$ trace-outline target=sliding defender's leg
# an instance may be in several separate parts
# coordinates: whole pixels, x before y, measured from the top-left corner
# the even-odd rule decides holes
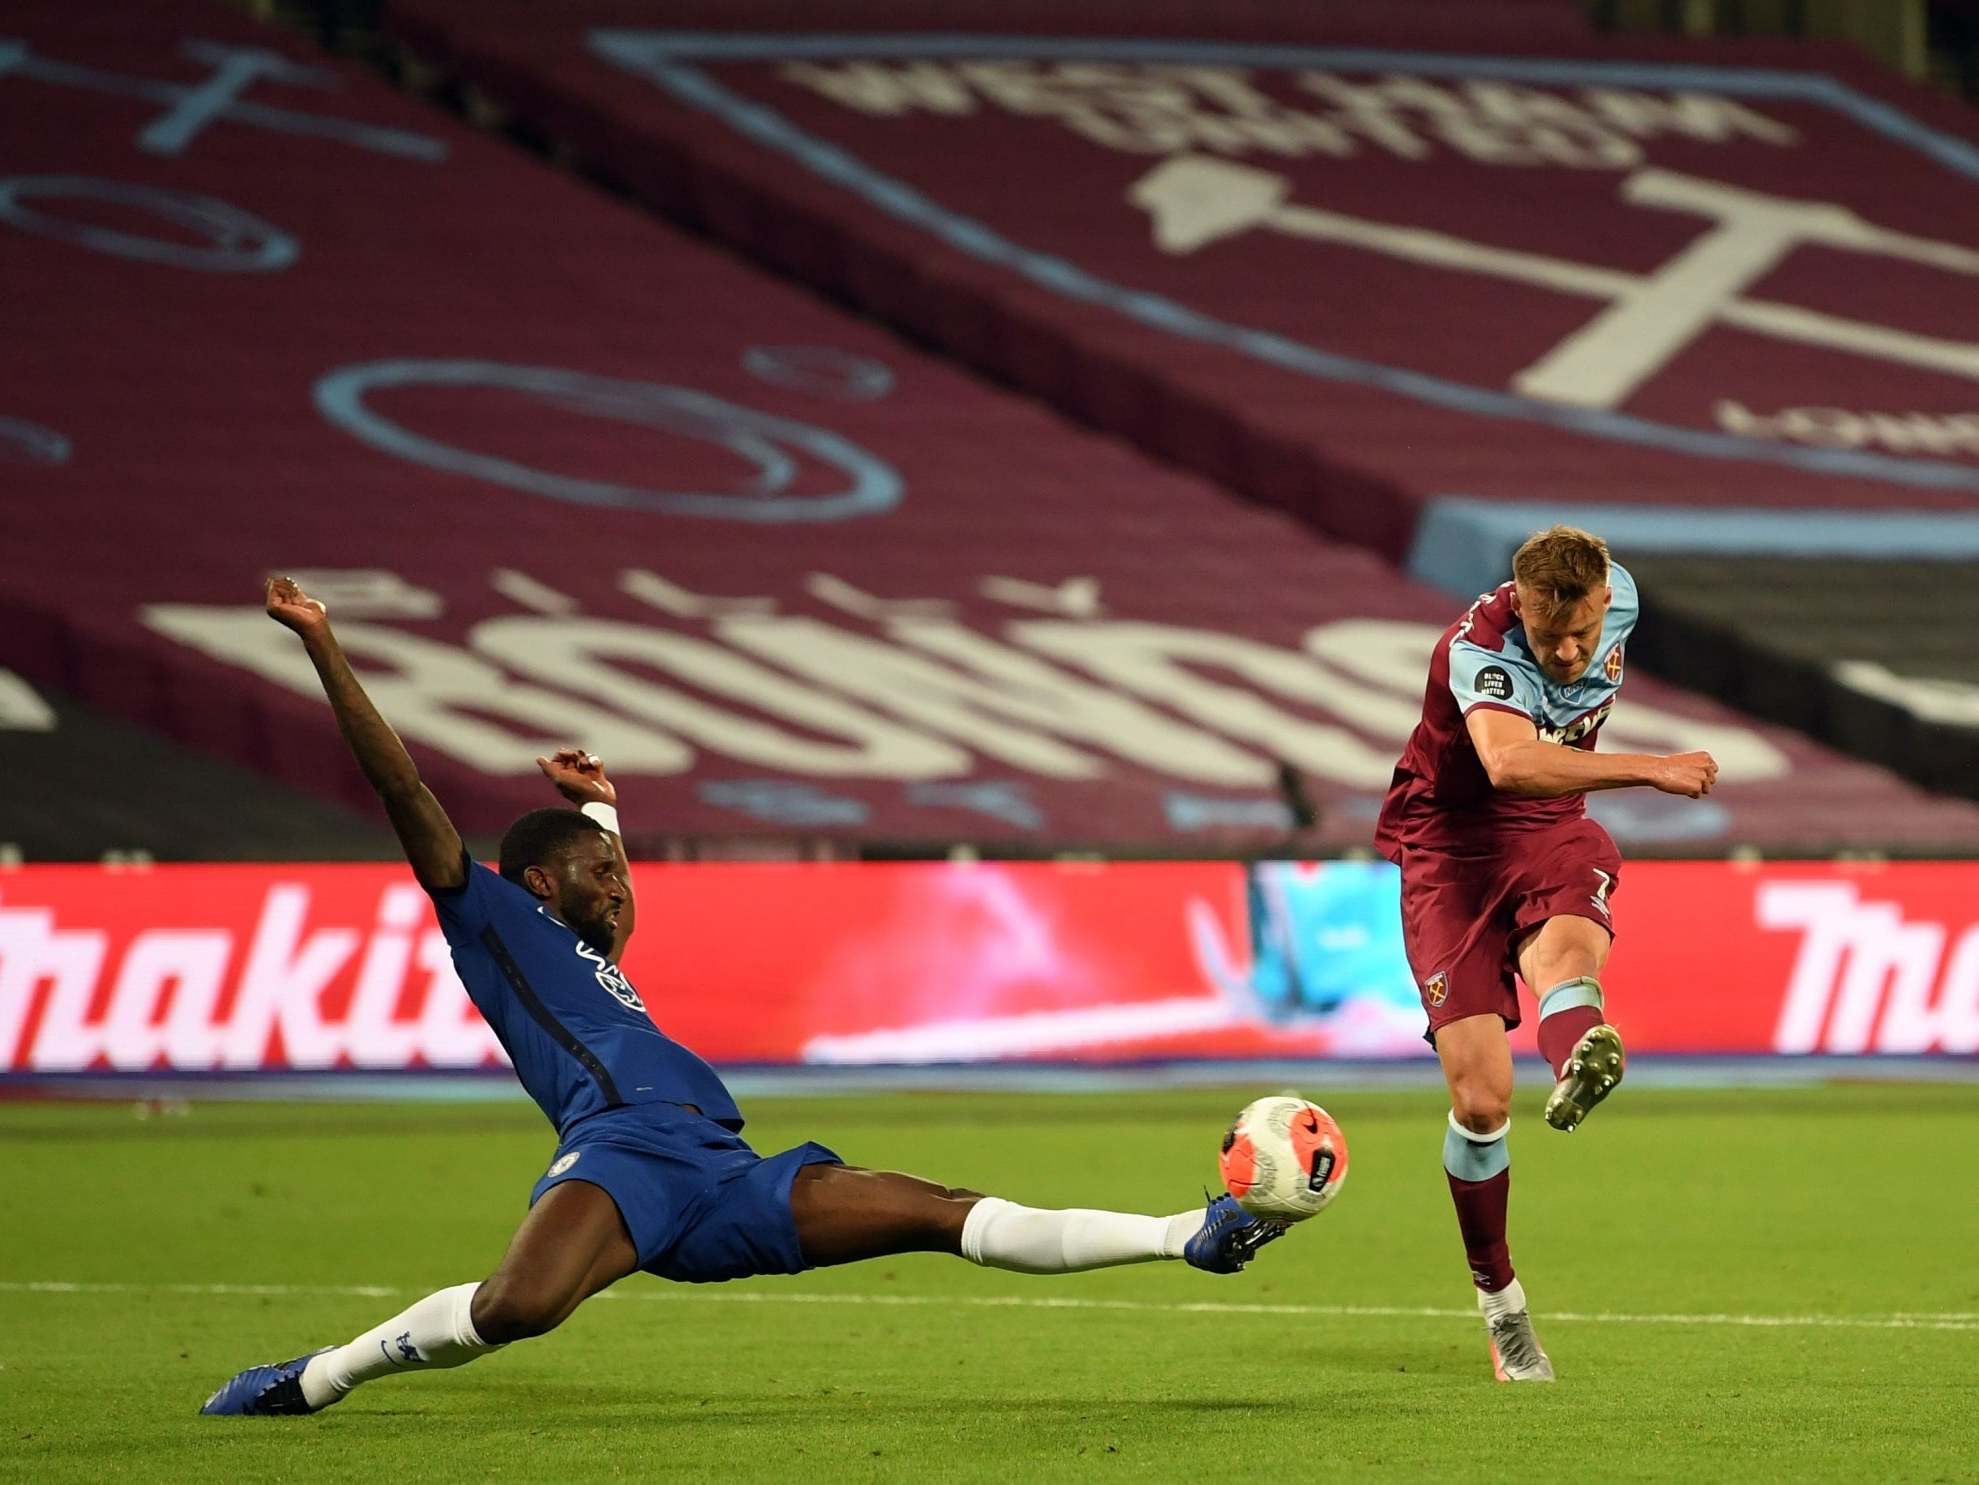
[[[807,1263],[825,1266],[914,1251],[949,1252],[981,1265],[1032,1274],[1052,1274],[1163,1260],[1180,1260],[1211,1272],[1237,1272],[1259,1248],[1281,1234],[1284,1227],[1251,1217],[1227,1196],[1209,1202],[1207,1208],[1161,1217],[1084,1209],[1043,1210],[897,1173],[815,1164],[801,1171],[791,1191],[790,1209]]]
[[[529,1212],[496,1270],[484,1280],[439,1290],[348,1342],[285,1362],[248,1368],[216,1391],[201,1410],[210,1416],[272,1416],[314,1413],[335,1404],[361,1383],[401,1372],[458,1367],[511,1342],[543,1334],[561,1324],[581,1302],[636,1269],[636,1253],[616,1204],[604,1190],[580,1180],[553,1186]]]

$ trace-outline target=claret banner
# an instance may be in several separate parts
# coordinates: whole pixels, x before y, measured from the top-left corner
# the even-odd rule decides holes
[[[647,865],[638,869],[642,930],[623,966],[660,1026],[719,1064],[776,1066],[1426,1056],[1416,982],[1401,952],[1397,875],[1386,863]],[[499,1068],[503,1051],[464,994],[423,894],[398,865],[230,865],[121,870],[43,866],[0,873],[0,1074]],[[1975,1054],[1979,1038],[1979,863],[1843,866],[1649,862],[1628,865],[1612,896],[1620,937],[1605,979],[1611,1013],[1636,1054]]]

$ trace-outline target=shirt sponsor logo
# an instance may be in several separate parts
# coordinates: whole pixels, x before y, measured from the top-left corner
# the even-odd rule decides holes
[[[627,1008],[645,1015],[645,1008],[639,995],[626,978],[619,966],[580,940],[574,944],[575,952],[592,965],[594,976],[600,987]]]
[[[1611,696],[1605,703],[1563,727],[1552,727],[1542,717],[1538,723],[1538,735],[1542,741],[1569,746],[1577,743],[1602,725],[1614,707],[1615,698]]]

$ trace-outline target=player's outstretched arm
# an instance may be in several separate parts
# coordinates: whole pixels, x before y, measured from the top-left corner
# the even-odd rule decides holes
[[[1548,798],[1640,785],[1695,799],[1709,793],[1717,778],[1717,764],[1707,752],[1666,755],[1603,753],[1542,741],[1529,717],[1482,706],[1467,713],[1465,726],[1494,789],[1523,797]]]
[[[619,868],[625,892],[612,951],[614,961],[620,958],[634,928],[636,908],[628,861],[616,823],[616,787],[606,776],[602,762],[596,755],[582,749],[565,748],[550,756],[535,759],[539,768],[565,798],[578,805],[599,804],[611,807],[611,822],[606,828]]]
[[[297,634],[316,669],[341,732],[369,782],[378,793],[418,881],[429,890],[458,889],[466,878],[461,838],[434,796],[421,780],[414,763],[398,736],[379,714],[361,686],[330,627],[325,605],[309,597],[291,578],[270,577],[263,597],[268,615]]]

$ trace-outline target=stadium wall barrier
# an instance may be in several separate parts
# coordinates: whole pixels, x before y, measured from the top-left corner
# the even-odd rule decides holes
[[[827,1065],[1427,1055],[1414,982],[1400,947],[1397,872],[1383,862],[1313,863],[641,865],[642,930],[624,966],[662,1027],[718,1064]],[[166,865],[143,871],[48,865],[0,872],[0,1074],[499,1068],[503,1052],[462,991],[423,895],[397,865]],[[1620,941],[1605,979],[1611,1011],[1636,1053],[1971,1054],[1979,1050],[1979,863],[1793,864],[1650,862],[1630,865],[1612,896]],[[1514,1045],[1531,1046],[1530,1019]]]

